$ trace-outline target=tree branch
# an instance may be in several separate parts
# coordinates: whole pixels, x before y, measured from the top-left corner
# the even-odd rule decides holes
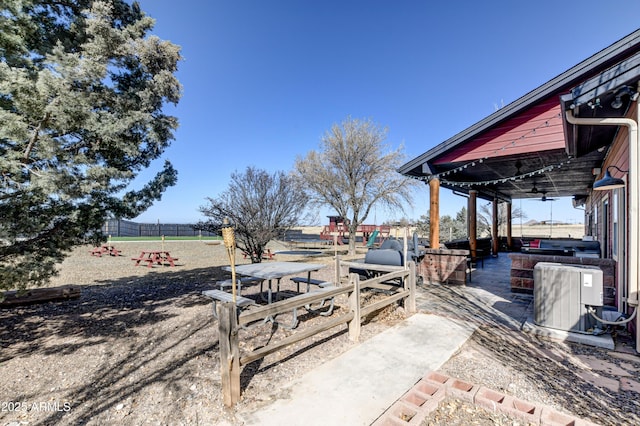
[[[46,112],[43,118],[39,123],[34,132],[27,146],[22,160],[26,163],[28,162],[30,155],[35,145],[39,138],[39,134],[42,129],[46,124],[50,117],[50,112]]]

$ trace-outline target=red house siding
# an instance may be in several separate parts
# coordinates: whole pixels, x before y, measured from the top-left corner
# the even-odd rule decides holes
[[[438,159],[435,164],[470,161],[488,157],[490,158],[539,151],[559,149],[563,149],[565,145],[562,120],[560,116],[561,111],[558,98],[552,98],[520,114],[500,125],[475,138],[473,142],[465,144]]]

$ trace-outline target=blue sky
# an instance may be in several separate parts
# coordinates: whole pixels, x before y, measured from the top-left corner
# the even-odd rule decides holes
[[[228,187],[231,173],[253,166],[270,171],[291,171],[296,157],[318,148],[324,132],[348,117],[369,119],[389,129],[387,141],[394,148],[402,144],[408,161],[532,90],[640,27],[640,1],[628,0],[564,2],[555,0],[522,1],[309,1],[297,0],[208,1],[140,0],[142,9],[157,20],[153,33],[182,47],[182,61],[177,75],[185,90],[180,104],[166,110],[179,118],[180,126],[169,150],[134,182],[140,186],[160,169],[165,158],[170,160],[178,170],[178,182],[153,207],[134,220],[143,222],[190,223],[203,218],[197,209]],[[553,219],[576,223],[583,221],[583,211],[572,208],[569,198],[553,202],[521,201],[529,219]],[[428,211],[428,186],[415,193],[414,206],[403,212],[386,212],[378,208],[366,223],[381,223],[384,219],[417,218]],[[445,189],[441,195],[441,215],[455,215],[466,202]],[[326,224],[329,210],[320,214],[317,223]]]

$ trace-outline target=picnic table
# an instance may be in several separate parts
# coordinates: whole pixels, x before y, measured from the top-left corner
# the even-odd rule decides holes
[[[313,284],[315,280],[311,280],[311,273],[326,267],[326,264],[310,263],[292,262],[276,261],[278,262],[260,263],[237,265],[234,267],[237,274],[248,277],[252,277],[262,279],[260,291],[262,294],[264,281],[268,281],[267,302],[271,303],[273,299],[273,280],[277,281],[276,290],[276,296],[279,291],[281,279],[284,277],[301,274],[306,272],[307,278],[306,282]],[[231,272],[231,266],[224,266],[223,270]]]
[[[275,255],[275,253],[273,253],[272,254],[271,249],[267,249],[262,255],[262,259],[266,259],[273,260]],[[242,251],[243,257],[245,259],[251,255],[248,252],[244,251]]]
[[[178,258],[172,257],[169,251],[159,250],[154,250],[150,251],[142,251],[139,257],[134,257],[130,259],[136,261],[135,266],[137,266],[142,262],[147,262],[147,266],[150,267],[154,264],[162,265],[168,263],[170,267],[175,267],[174,261],[178,261]]]
[[[121,251],[117,249],[113,246],[109,244],[104,244],[102,245],[94,248],[89,251],[92,256],[95,256],[100,257],[104,254],[107,254],[111,256],[120,256]]]
[[[312,308],[310,300],[316,297],[310,290],[310,285],[317,285],[321,291],[327,291],[336,287],[331,283],[311,278],[311,273],[326,267],[326,264],[291,262],[271,262],[267,263],[260,263],[240,265],[235,266],[236,273],[254,280],[260,280],[260,293],[262,297],[264,281],[268,282],[267,299],[261,298],[269,304],[273,302],[273,281],[276,280],[276,299],[280,289],[280,282],[283,277],[304,274],[304,277],[294,277],[290,279],[298,285],[298,294],[286,299],[290,301],[297,299],[307,311],[317,313],[323,316],[331,315],[334,307],[334,301],[332,296],[322,299],[317,308]],[[221,290],[209,290],[203,292],[204,295],[213,299],[215,311],[217,301],[232,302],[232,295]],[[237,306],[241,308],[256,305],[254,300],[238,295],[235,302]],[[293,305],[292,309],[293,317],[291,325],[282,325],[288,329],[294,329],[298,323],[297,306]],[[307,283],[307,293],[300,293],[300,283]],[[269,315],[264,318],[264,322],[270,321],[275,322],[275,315]],[[226,266],[222,269],[231,272],[231,266]],[[321,307],[325,311],[320,311]],[[242,282],[241,278],[238,285]]]

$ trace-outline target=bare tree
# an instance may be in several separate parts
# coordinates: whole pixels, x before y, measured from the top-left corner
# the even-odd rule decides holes
[[[404,203],[411,204],[411,193],[416,181],[404,177],[396,171],[403,159],[401,147],[392,152],[384,143],[387,133],[387,128],[381,128],[370,121],[347,118],[340,125],[334,124],[321,140],[321,151],[310,151],[305,158],[297,158],[295,165],[296,172],[306,188],[313,203],[332,207],[339,215],[348,221],[349,239],[349,254],[355,254],[356,231],[358,226],[364,222],[374,205],[380,205],[386,208],[404,210]]]
[[[478,234],[485,233],[491,235],[493,211],[491,202],[480,205],[478,216]],[[497,222],[499,231],[506,235],[507,213],[507,203],[501,202],[498,206],[498,213]],[[512,211],[511,214],[512,220],[519,219],[526,219],[528,214],[518,207],[512,207]]]
[[[209,220],[196,224],[197,228],[214,232],[219,231],[225,218],[229,219],[235,228],[236,246],[250,255],[252,263],[257,263],[261,262],[267,243],[292,227],[298,225],[308,201],[307,195],[297,187],[296,180],[282,172],[277,172],[271,175],[264,170],[248,167],[244,173],[233,172],[228,189],[216,198],[208,198],[209,204],[199,209]]]

